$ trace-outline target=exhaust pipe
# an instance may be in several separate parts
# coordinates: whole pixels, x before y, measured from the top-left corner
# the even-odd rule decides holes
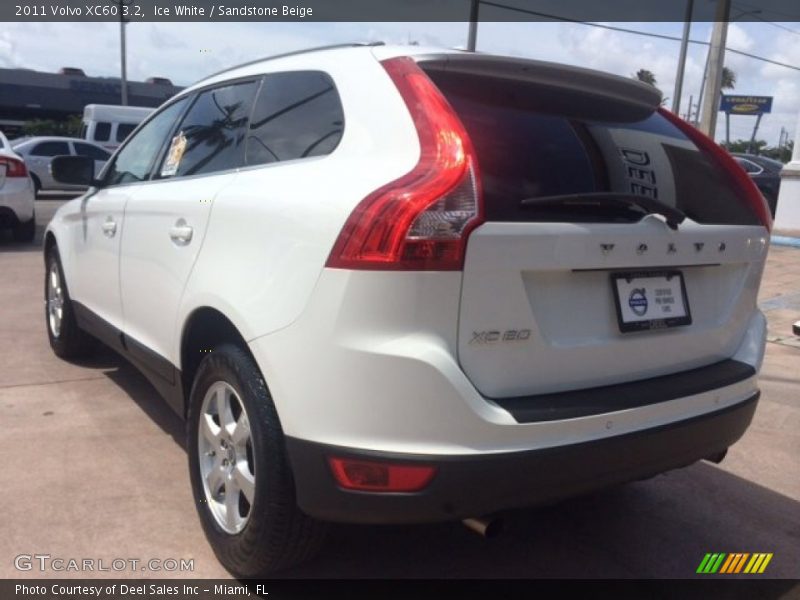
[[[496,517],[488,516],[486,517],[479,517],[465,518],[462,522],[467,528],[487,539],[495,538],[503,531],[504,525],[503,520]]]
[[[720,464],[724,459],[727,455],[728,449],[726,449],[718,453],[712,455],[705,458],[708,461],[716,464]]]

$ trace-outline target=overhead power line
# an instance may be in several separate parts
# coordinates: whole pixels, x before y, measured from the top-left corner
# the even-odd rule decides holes
[[[795,30],[785,26],[778,23],[773,22],[763,18],[756,15],[752,16],[759,21],[777,28],[779,28],[792,34],[800,36],[800,31]]]
[[[607,25],[585,21],[578,20],[521,8],[493,2],[490,0],[479,0],[481,4],[495,7],[511,11],[523,13],[541,17],[555,21],[566,22],[636,35],[668,40],[680,42],[682,38],[669,35],[641,31],[622,27]],[[732,48],[726,46],[726,51],[793,70],[800,71],[800,67],[774,60],[768,58]],[[688,43],[709,46],[711,42],[690,39]]]

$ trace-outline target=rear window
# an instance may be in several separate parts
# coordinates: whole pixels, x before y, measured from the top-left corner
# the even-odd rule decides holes
[[[266,74],[254,108],[249,127],[246,156],[248,165],[264,164],[327,155],[335,149],[342,137],[344,122],[344,116],[338,93],[331,78],[323,72],[311,71]]]
[[[613,211],[579,211],[522,203],[527,199],[596,193],[631,194],[652,198],[683,211],[689,219],[705,224],[759,224],[757,217],[728,181],[726,174],[713,165],[682,132],[657,113],[629,122],[598,121],[582,117],[572,97],[569,116],[560,114],[556,102],[543,102],[535,86],[502,79],[435,71],[429,74],[460,116],[476,149],[482,180],[487,220],[513,222],[631,222],[641,219],[641,213]]]
[[[106,161],[111,157],[110,153],[103,149],[90,144],[78,142],[73,142],[75,149],[77,155],[84,156],[100,161]]]

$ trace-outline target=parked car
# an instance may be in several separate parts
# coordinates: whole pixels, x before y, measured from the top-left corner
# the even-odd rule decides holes
[[[124,106],[93,104],[88,104],[84,109],[81,137],[98,144],[110,151],[115,150],[146,117],[153,112],[153,108],[129,106]]]
[[[96,185],[88,194],[61,207],[46,230],[46,319],[51,347],[63,359],[82,356],[98,338],[136,364],[182,418],[187,419],[189,472],[200,521],[219,560],[236,576],[260,576],[312,556],[323,540],[324,523],[413,523],[473,518],[471,525],[490,526],[484,516],[646,477],[704,459],[719,461],[750,424],[759,394],[757,375],[764,355],[766,322],[756,303],[772,223],[762,195],[725,150],[665,109],[654,87],[595,71],[523,59],[427,48],[376,45],[339,47],[286,55],[229,69],[186,89],[157,110],[117,152],[98,182],[84,157],[58,157],[52,170],[64,182]]]
[[[0,227],[11,228],[15,241],[28,242],[33,240],[35,235],[34,190],[28,171],[22,158],[13,151],[5,135],[0,130]]]
[[[27,138],[14,144],[13,148],[24,160],[30,172],[37,194],[43,190],[85,190],[87,186],[83,185],[73,185],[56,183],[51,174],[50,167],[53,157],[63,155],[75,155],[87,157],[93,160],[95,170],[99,172],[111,156],[109,151],[94,143],[75,138],[51,136],[40,136]]]
[[[767,157],[748,154],[741,154],[735,153],[733,156],[737,163],[744,168],[747,173],[754,181],[758,188],[767,200],[773,219],[775,215],[781,179],[780,173],[784,165],[779,161]]]

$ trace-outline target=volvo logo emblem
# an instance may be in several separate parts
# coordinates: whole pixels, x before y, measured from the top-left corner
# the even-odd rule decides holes
[[[640,243],[636,250],[637,254],[641,255],[647,252],[648,248],[647,244],[643,243]]]
[[[696,242],[694,243],[695,251],[698,252],[698,253],[702,251],[704,247],[704,243],[702,242]]]
[[[615,245],[616,244],[610,243],[604,243],[600,244],[603,255],[607,255],[614,249]]]
[[[635,315],[639,316],[643,316],[646,314],[648,307],[648,302],[644,288],[634,288],[630,293],[628,300],[628,305]]]

